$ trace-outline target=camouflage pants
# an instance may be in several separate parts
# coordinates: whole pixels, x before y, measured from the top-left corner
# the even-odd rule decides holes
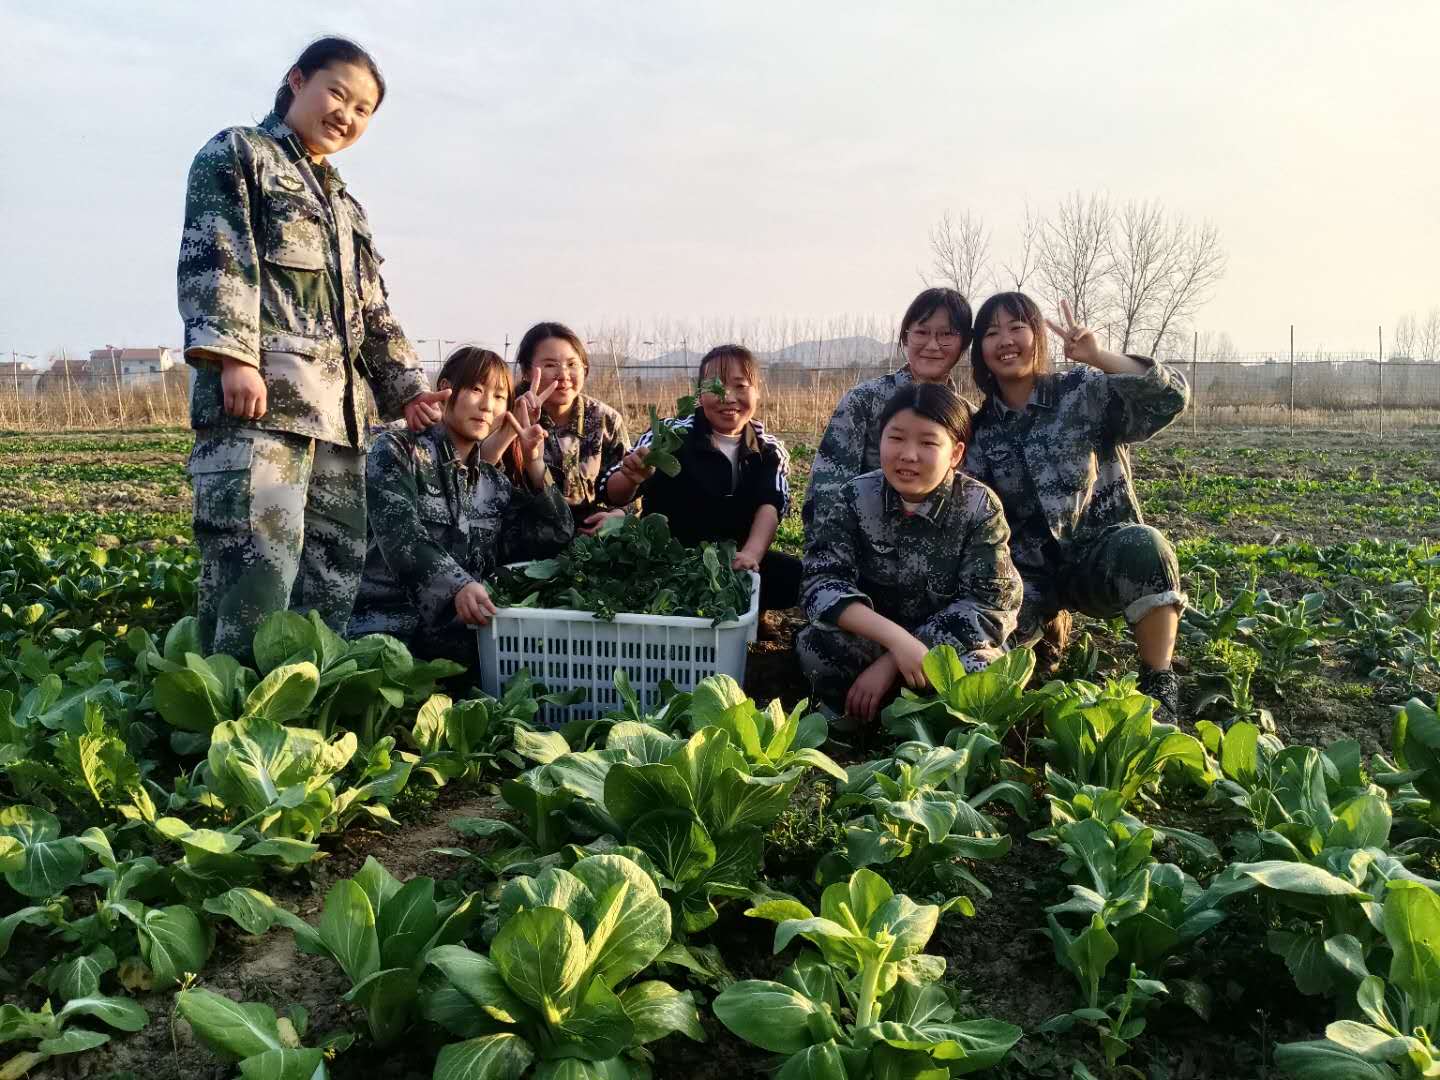
[[[204,647],[250,662],[253,633],[264,616],[287,607],[304,612],[314,608],[336,633],[344,632],[358,588],[365,551],[364,453],[354,449],[298,435],[249,428],[199,430],[189,464],[194,490],[194,536],[202,558],[198,595],[198,615]]]
[[[885,648],[873,641],[831,625],[811,622],[795,636],[795,651],[802,670],[812,686],[812,703],[823,703],[841,711],[852,684],[866,668],[884,654]],[[961,653],[961,659],[967,671],[982,670],[1002,653],[999,648],[990,648]]]
[[[1112,618],[1121,614],[1132,626],[1161,606],[1179,606],[1182,610],[1188,600],[1181,588],[1177,556],[1165,536],[1151,526],[1131,523],[1111,526],[1091,542],[1073,549],[1054,577],[1039,577],[1023,567],[1024,597],[1017,629],[1008,644],[1033,644],[1043,632],[1045,622],[1061,610],[1076,611],[1095,618]]]

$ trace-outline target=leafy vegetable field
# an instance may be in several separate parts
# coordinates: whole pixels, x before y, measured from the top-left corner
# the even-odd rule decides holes
[[[421,663],[383,636],[345,642],[299,614],[274,617],[257,640],[255,669],[200,654],[189,611],[197,563],[188,536],[183,432],[0,441],[0,1077],[698,1077],[1111,1077],[1396,1077],[1434,1075],[1440,978],[1440,548],[1440,437],[1410,434],[1404,446],[1303,435],[1211,445],[1177,433],[1135,453],[1146,514],[1178,543],[1192,605],[1181,631],[1187,723],[1161,726],[1127,675],[1131,652],[1118,626],[1085,622],[1055,678],[1034,676],[1028,652],[969,677],[945,649],[928,659],[933,693],[902,695],[874,731],[842,741],[805,707],[789,644],[795,618],[770,621],[742,687],[717,677],[691,692],[642,702],[620,680],[620,708],[553,732],[543,725],[548,691],[521,677],[497,700],[470,694],[447,664]],[[814,439],[791,438],[798,498]],[[780,539],[798,543],[794,515]]]

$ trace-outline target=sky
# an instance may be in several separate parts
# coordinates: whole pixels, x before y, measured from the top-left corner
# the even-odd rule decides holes
[[[976,2],[650,2],[185,3],[0,0],[0,108],[7,148],[0,174],[0,353],[180,343],[174,276],[187,168],[196,150],[221,128],[260,121],[291,61],[313,36],[343,32],[377,55],[390,91],[363,139],[334,160],[374,225],[393,309],[412,338],[499,341],[544,318],[588,328],[623,323],[667,333],[727,321],[838,325],[841,319],[895,320],[921,284],[929,230],[944,212],[977,214],[991,230],[997,260],[1011,252],[1026,204],[1044,212],[1072,191],[1157,201],[1174,213],[1216,225],[1230,260],[1225,277],[1197,318],[1197,330],[1227,334],[1241,353],[1282,347],[1294,323],[1298,348],[1367,349],[1404,314],[1440,307],[1440,80],[1434,71],[1440,4],[1427,0]]]

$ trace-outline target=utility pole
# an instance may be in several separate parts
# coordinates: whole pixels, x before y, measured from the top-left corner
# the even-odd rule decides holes
[[[1378,401],[1379,411],[1379,432],[1383,437],[1385,430],[1384,376],[1383,326],[1377,326]]]
[[[1293,433],[1294,429],[1295,407],[1295,389],[1296,375],[1294,341],[1294,327],[1291,323],[1290,330],[1290,375],[1289,398],[1289,429]]]

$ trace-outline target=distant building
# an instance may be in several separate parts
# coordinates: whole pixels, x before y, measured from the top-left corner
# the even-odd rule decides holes
[[[14,394],[24,396],[32,396],[36,394],[40,371],[23,362],[13,361],[0,362],[0,394]]]
[[[108,347],[90,351],[88,367],[90,378],[113,381],[117,376],[125,387],[137,387],[149,384],[163,385],[166,373],[177,366],[175,356],[168,347],[137,348]]]

